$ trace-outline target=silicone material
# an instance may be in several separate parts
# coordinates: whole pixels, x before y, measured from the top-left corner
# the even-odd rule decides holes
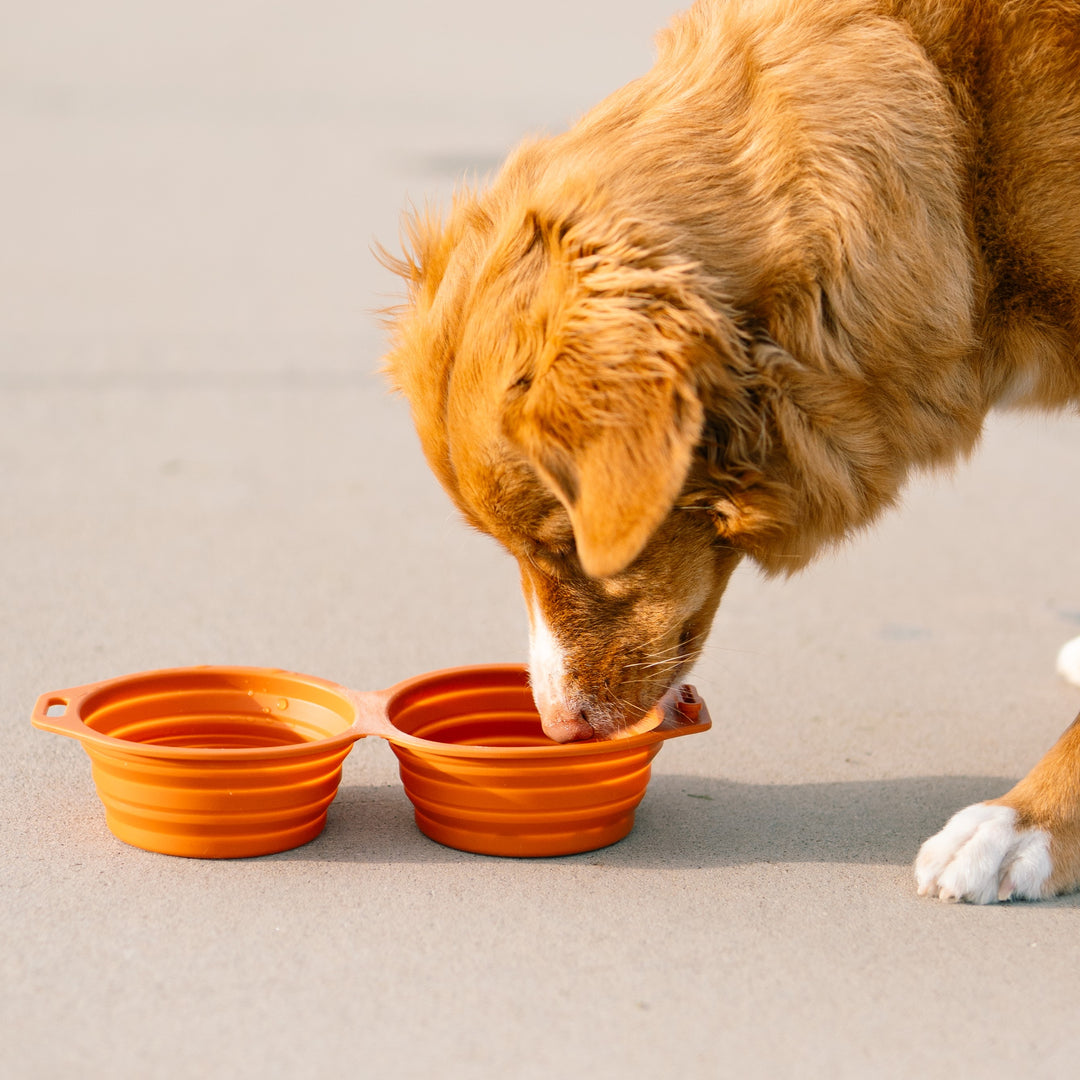
[[[421,831],[441,844],[493,855],[546,856],[586,851],[613,843],[628,834],[650,777],[650,764],[665,739],[708,729],[711,722],[700,698],[687,686],[656,729],[619,740],[557,744],[544,737],[524,669],[514,664],[450,669],[417,677],[380,692],[359,692],[314,677],[263,668],[197,667],[145,673],[41,695],[31,718],[36,727],[79,739],[88,755],[109,828],[123,841],[160,853],[207,858],[252,856],[287,850],[319,835],[340,781],[342,762],[356,740],[372,734],[388,740],[399,760],[401,778]]]
[[[608,845],[625,837],[633,827],[635,809],[645,794],[653,760],[665,739],[710,727],[699,698],[689,687],[681,691],[685,713],[674,710],[656,730],[624,739],[557,744],[544,736],[524,669],[487,667],[436,672],[401,683],[387,696],[386,713],[395,733],[387,736],[399,761],[401,780],[414,806],[417,825],[427,836],[450,847],[492,855],[547,856],[575,853]]]

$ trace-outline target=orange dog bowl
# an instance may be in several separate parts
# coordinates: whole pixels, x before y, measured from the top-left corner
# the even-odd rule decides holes
[[[400,775],[421,832],[450,847],[492,855],[545,856],[582,852],[614,843],[628,834],[649,779],[651,762],[665,739],[708,729],[710,722],[700,698],[687,686],[655,730],[618,740],[557,744],[543,734],[524,669],[514,664],[449,669],[408,680],[382,692],[359,692],[313,677],[260,668],[200,667],[146,673],[41,695],[31,721],[39,728],[79,739],[91,760],[93,776],[112,833],[129,844],[167,854],[209,858],[252,856],[287,850],[319,835],[340,781],[342,763],[355,741],[371,734],[388,740],[399,760]]]

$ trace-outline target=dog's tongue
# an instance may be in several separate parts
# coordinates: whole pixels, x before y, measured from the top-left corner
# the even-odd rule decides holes
[[[584,718],[579,715],[545,719],[543,723],[543,730],[550,739],[560,743],[585,740],[594,737],[594,731]]]

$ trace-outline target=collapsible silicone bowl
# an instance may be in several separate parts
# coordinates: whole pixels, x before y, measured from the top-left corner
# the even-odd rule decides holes
[[[665,739],[708,729],[710,722],[700,698],[687,686],[654,730],[617,740],[557,744],[544,737],[524,669],[513,664],[449,669],[409,679],[383,692],[355,691],[318,678],[271,669],[228,667],[196,667],[144,673],[41,695],[31,718],[36,727],[79,739],[88,755],[109,828],[123,841],[165,854],[212,858],[252,856],[287,850],[319,835],[340,781],[342,763],[355,741],[371,734],[388,740],[399,760],[400,775],[421,832],[447,846],[492,855],[547,856],[587,851],[616,842],[629,833],[649,779],[651,762]]]
[[[130,844],[162,853],[198,857],[241,857],[286,850],[311,840],[321,832],[340,781],[341,764],[359,735],[355,731],[356,708],[335,684],[305,676],[264,669],[205,667],[150,672],[42,695],[34,709],[34,726],[79,739],[91,760],[93,777],[112,833]]]
[[[621,739],[558,744],[544,736],[524,669],[516,665],[450,669],[411,679],[387,691],[384,713],[392,730],[382,732],[398,757],[401,778],[421,831],[443,845],[484,854],[519,856],[553,856],[591,850],[619,841],[632,830],[635,809],[645,794],[653,759],[667,738],[705,730],[711,725],[705,706],[692,688],[682,687],[678,701],[655,730]]]

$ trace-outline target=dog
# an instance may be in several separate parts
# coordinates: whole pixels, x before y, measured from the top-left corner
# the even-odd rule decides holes
[[[1080,0],[701,0],[659,36],[656,66],[584,115],[569,131],[519,145],[486,189],[460,191],[444,219],[429,210],[406,215],[405,255],[380,257],[407,282],[407,301],[390,313],[389,379],[407,397],[427,460],[467,521],[503,544],[518,560],[529,617],[531,684],[544,729],[555,740],[613,737],[653,725],[699,653],[726,584],[743,558],[772,575],[789,575],[893,506],[912,470],[953,463],[975,449],[988,410],[999,405],[1057,409],[1080,404]],[[916,885],[923,895],[982,903],[1053,896],[1080,886],[1080,718],[1032,772],[1003,797],[960,810],[917,854]]]

